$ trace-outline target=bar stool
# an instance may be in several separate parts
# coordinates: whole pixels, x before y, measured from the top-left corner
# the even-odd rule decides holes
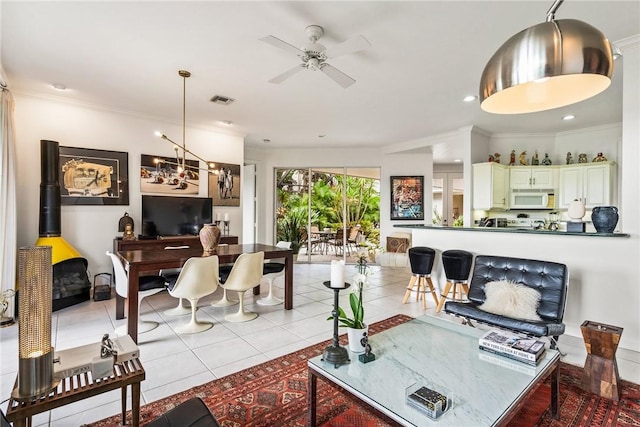
[[[421,296],[423,303],[423,308],[426,309],[426,292],[425,281],[428,285],[437,306],[439,302],[430,276],[435,258],[435,250],[428,247],[413,247],[408,250],[412,274],[409,284],[402,303],[406,304],[417,280],[416,302]]]
[[[459,292],[461,301],[463,297],[463,292],[468,295],[468,280],[472,265],[473,254],[463,250],[447,250],[442,253],[442,261],[447,281],[439,303],[435,312],[440,312],[444,305],[448,294],[453,286],[452,299],[456,300],[456,293]]]

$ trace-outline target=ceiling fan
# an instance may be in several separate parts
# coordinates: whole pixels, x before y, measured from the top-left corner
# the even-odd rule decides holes
[[[261,38],[260,40],[271,45],[296,54],[302,61],[302,63],[270,80],[271,83],[281,83],[303,69],[320,70],[343,88],[347,88],[356,82],[355,80],[326,62],[330,58],[334,58],[341,55],[352,53],[370,46],[369,42],[364,36],[359,35],[335,46],[328,49],[317,42],[324,34],[324,30],[321,26],[315,25],[310,25],[305,28],[305,32],[311,43],[301,48],[297,47],[271,35]]]

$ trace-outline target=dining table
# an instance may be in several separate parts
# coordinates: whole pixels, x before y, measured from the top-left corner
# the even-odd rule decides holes
[[[141,273],[148,273],[157,272],[164,269],[181,267],[189,258],[217,255],[221,264],[233,263],[241,254],[246,253],[264,252],[264,259],[284,259],[285,270],[284,285],[284,310],[291,310],[293,306],[293,254],[292,250],[264,244],[255,243],[251,244],[244,244],[220,246],[213,252],[204,254],[202,248],[188,247],[179,247],[168,249],[118,250],[117,255],[122,261],[128,273],[128,291],[127,298],[116,295],[116,319],[124,319],[126,311],[128,333],[137,344],[138,330],[138,301],[139,279]],[[259,295],[261,286],[257,283],[254,289],[254,295]]]

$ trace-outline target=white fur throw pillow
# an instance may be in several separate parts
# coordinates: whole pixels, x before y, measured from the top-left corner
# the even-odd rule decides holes
[[[525,285],[508,281],[496,281],[494,282],[488,282],[485,286],[486,301],[478,307],[483,310],[491,313],[519,319],[540,321],[542,319],[537,315],[537,310],[541,297],[540,293],[536,290]]]

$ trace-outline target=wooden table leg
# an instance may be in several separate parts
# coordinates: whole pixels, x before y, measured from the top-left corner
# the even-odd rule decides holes
[[[131,385],[132,389],[132,423],[133,427],[139,427],[140,413],[140,382],[136,382]]]
[[[121,388],[121,425],[126,425],[126,419],[127,397],[127,387],[126,385],[122,387]]]
[[[286,310],[291,310],[293,307],[293,252],[289,251],[287,256],[285,258],[285,273],[284,286],[285,296],[284,305]]]
[[[308,369],[308,423],[309,427],[316,427],[316,409],[317,403],[316,399],[317,383],[317,378],[314,374],[311,369]]]
[[[137,345],[138,333],[138,301],[139,279],[139,267],[136,265],[130,265],[128,274],[128,278],[127,319],[128,333]]]
[[[119,320],[125,318],[125,306],[126,298],[122,297],[118,294],[116,294],[116,319]]]

